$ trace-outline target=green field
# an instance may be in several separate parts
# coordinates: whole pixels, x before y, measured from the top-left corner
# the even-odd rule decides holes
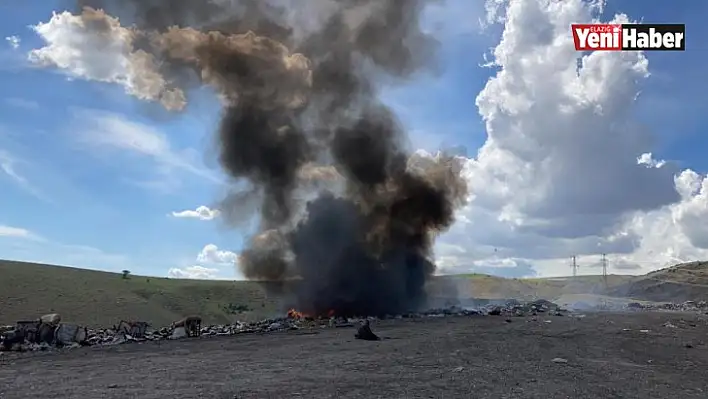
[[[66,267],[0,260],[0,324],[13,324],[16,320],[33,319],[43,314],[59,312],[65,320],[89,326],[110,326],[124,319],[146,320],[160,327],[188,314],[199,314],[209,323],[229,323],[236,319],[245,320],[273,316],[283,311],[284,301],[279,295],[268,295],[260,283],[241,281],[214,281],[188,280],[135,276],[125,279],[119,274]],[[479,274],[435,277],[429,284],[428,290],[433,297],[484,298],[554,299],[563,295],[582,294],[611,295],[651,300],[666,300],[692,298],[700,300],[708,293],[707,262],[680,266],[638,277],[609,275],[606,284],[601,276],[580,276],[571,278],[525,279],[509,279]]]
[[[146,320],[160,326],[165,325],[188,314],[196,313],[213,323],[227,323],[238,317],[239,319],[259,317],[275,312],[278,298],[268,298],[258,284],[251,282],[187,280],[134,276],[125,279],[119,274],[65,267],[6,261],[0,261],[0,324],[13,324],[16,320],[33,319],[42,314],[57,312],[66,320],[90,326],[109,326],[123,319]],[[243,307],[250,309],[241,313]]]

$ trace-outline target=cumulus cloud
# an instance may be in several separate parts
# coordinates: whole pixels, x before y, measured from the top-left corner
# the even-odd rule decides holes
[[[6,42],[8,43],[10,47],[14,49],[18,49],[20,46],[21,40],[18,36],[14,35],[6,37],[5,38]]]
[[[651,152],[647,153],[640,154],[642,155],[637,158],[637,164],[645,166],[649,168],[660,168],[666,164],[666,161],[662,160],[658,160],[654,159]]]
[[[544,275],[567,275],[570,271],[567,258],[572,255],[613,254],[618,270],[644,272],[664,266],[668,262],[706,258],[708,243],[708,219],[705,177],[691,171],[681,171],[674,164],[656,160],[652,154],[652,133],[641,127],[632,112],[644,80],[650,78],[648,59],[640,52],[599,52],[584,54],[575,52],[569,30],[570,23],[595,21],[602,2],[530,0],[488,1],[491,19],[505,24],[501,40],[491,53],[491,65],[498,70],[477,97],[476,104],[486,127],[488,137],[476,156],[468,160],[465,170],[471,189],[469,205],[459,213],[459,222],[442,239],[437,249],[438,261],[443,267],[474,270],[476,262],[498,259],[526,260]],[[616,15],[610,22],[621,23],[630,22],[626,15]]]
[[[183,268],[173,268],[169,269],[168,273],[168,277],[182,279],[198,279],[203,280],[210,279],[214,279],[218,278],[219,269],[215,268],[211,268],[195,265]]]
[[[127,93],[144,100],[158,101],[171,110],[181,110],[186,103],[184,93],[179,89],[170,87],[159,71],[158,62],[152,55],[140,50],[134,50],[133,42],[136,38],[133,31],[120,25],[118,19],[107,15],[101,10],[88,9],[79,17],[66,11],[54,14],[50,20],[31,27],[45,43],[44,47],[29,52],[29,62],[42,67],[56,67],[71,77],[122,85]]]
[[[172,268],[168,270],[168,277],[176,278],[199,279],[237,279],[242,278],[237,272],[234,276],[234,271],[238,269],[238,254],[230,251],[219,249],[215,244],[208,244],[197,254],[195,265],[186,267]]]
[[[172,216],[178,218],[194,218],[205,221],[212,220],[219,216],[219,211],[216,209],[211,209],[206,206],[199,206],[194,210],[187,210],[176,212],[171,213]]]
[[[238,261],[238,255],[233,252],[224,250],[220,250],[216,245],[212,244],[207,244],[200,252],[197,257],[197,262],[204,264],[229,265],[235,265]]]

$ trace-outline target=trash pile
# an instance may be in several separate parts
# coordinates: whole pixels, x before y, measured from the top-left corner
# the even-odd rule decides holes
[[[21,321],[17,321],[16,326],[0,327],[0,350],[7,351],[13,350],[17,351],[32,350],[45,350],[51,347],[74,347],[85,345],[87,341],[88,332],[86,328],[72,323],[63,323],[60,314],[53,313],[41,316],[38,320]]]
[[[631,310],[663,310],[668,311],[691,312],[704,312],[708,311],[708,301],[687,301],[682,303],[645,303],[633,302],[628,304],[627,308]]]
[[[256,322],[237,322],[227,325],[216,325],[202,326],[200,316],[189,316],[175,322],[169,327],[151,329],[148,322],[122,320],[111,328],[91,329],[68,323],[61,323],[61,315],[55,314],[43,315],[39,320],[21,321],[14,326],[0,327],[0,351],[26,351],[47,350],[55,348],[73,348],[83,346],[104,346],[138,342],[172,340],[198,336],[203,337],[235,335],[306,329],[343,328],[363,326],[363,330],[358,332],[361,337],[372,339],[367,330],[371,318],[358,318],[326,317],[316,318],[290,314],[283,317],[266,319]],[[533,316],[542,313],[561,316],[565,311],[554,303],[544,300],[523,303],[514,300],[499,304],[488,304],[478,308],[455,306],[427,310],[422,312],[383,317],[382,319],[453,317],[482,316],[486,315]]]
[[[514,316],[533,316],[544,313],[559,316],[567,313],[567,309],[565,309],[559,305],[544,299],[540,299],[528,302],[524,302],[513,300],[507,300],[501,303],[489,303],[482,306],[474,307],[469,307],[453,306],[446,308],[428,310],[422,313],[423,316],[436,317],[451,316],[449,315],[460,316],[485,315],[490,315],[495,316],[499,315]]]

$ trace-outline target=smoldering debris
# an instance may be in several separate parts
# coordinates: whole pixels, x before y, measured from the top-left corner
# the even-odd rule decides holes
[[[357,339],[369,341],[377,341],[381,338],[371,331],[370,322],[367,318],[358,329],[355,335],[356,340]]]
[[[386,316],[381,318],[365,318],[337,316],[333,313],[321,316],[313,316],[291,309],[284,316],[253,321],[243,321],[235,320],[232,324],[218,325],[201,324],[201,317],[193,315],[176,321],[169,326],[158,328],[152,328],[152,323],[143,321],[128,321],[122,320],[111,328],[87,328],[71,323],[62,323],[58,314],[51,314],[28,321],[18,321],[16,325],[0,326],[0,351],[45,351],[60,347],[69,348],[77,348],[83,346],[108,346],[138,342],[174,340],[196,336],[205,337],[245,334],[259,334],[299,330],[303,332],[315,332],[327,328],[353,328],[358,325],[355,339],[376,340],[380,338],[371,329],[370,320],[426,319],[448,317],[475,317],[490,314],[492,308],[466,309],[458,307],[437,308],[420,312]],[[529,305],[527,315],[534,315],[545,310]],[[520,306],[515,304],[505,308],[505,312],[519,312]],[[46,330],[50,333],[47,336],[42,332]]]
[[[241,208],[245,192],[238,189],[221,203],[224,217],[242,220],[241,214],[250,212],[251,198],[258,197],[258,230],[240,256],[242,274],[257,281],[292,282],[297,309],[312,314],[371,315],[398,314],[416,309],[425,302],[424,282],[435,272],[431,251],[434,237],[452,224],[455,209],[466,201],[466,185],[460,174],[460,158],[445,155],[409,154],[404,148],[405,133],[392,111],[378,99],[378,86],[412,78],[434,64],[436,40],[419,29],[419,17],[428,0],[313,0],[288,7],[290,0],[245,1],[201,0],[177,3],[165,0],[80,0],[78,4],[86,26],[97,34],[120,34],[135,82],[132,93],[143,99],[157,101],[170,111],[183,110],[189,103],[189,89],[203,84],[213,87],[222,99],[223,107],[217,138],[221,167],[235,182],[247,186],[248,206]],[[109,13],[129,22],[123,27]]]

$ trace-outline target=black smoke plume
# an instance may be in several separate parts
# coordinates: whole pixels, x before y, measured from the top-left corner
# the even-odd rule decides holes
[[[377,87],[388,82],[411,80],[432,63],[438,42],[420,30],[419,21],[426,0],[264,0],[256,1],[80,0],[84,19],[95,21],[107,16],[96,8],[121,18],[133,36],[131,54],[161,80],[162,93],[149,98],[158,98],[168,109],[180,109],[186,105],[186,90],[197,84],[209,84],[217,90],[225,104],[218,132],[219,161],[236,183],[249,185],[222,202],[222,214],[241,218],[254,195],[259,199],[259,229],[241,254],[240,267],[246,278],[265,281],[293,281],[297,310],[312,314],[371,315],[393,314],[415,309],[425,302],[425,284],[436,268],[430,259],[434,237],[452,223],[455,208],[464,202],[466,190],[456,157],[412,155],[404,151],[405,135],[396,117],[378,98]]]

